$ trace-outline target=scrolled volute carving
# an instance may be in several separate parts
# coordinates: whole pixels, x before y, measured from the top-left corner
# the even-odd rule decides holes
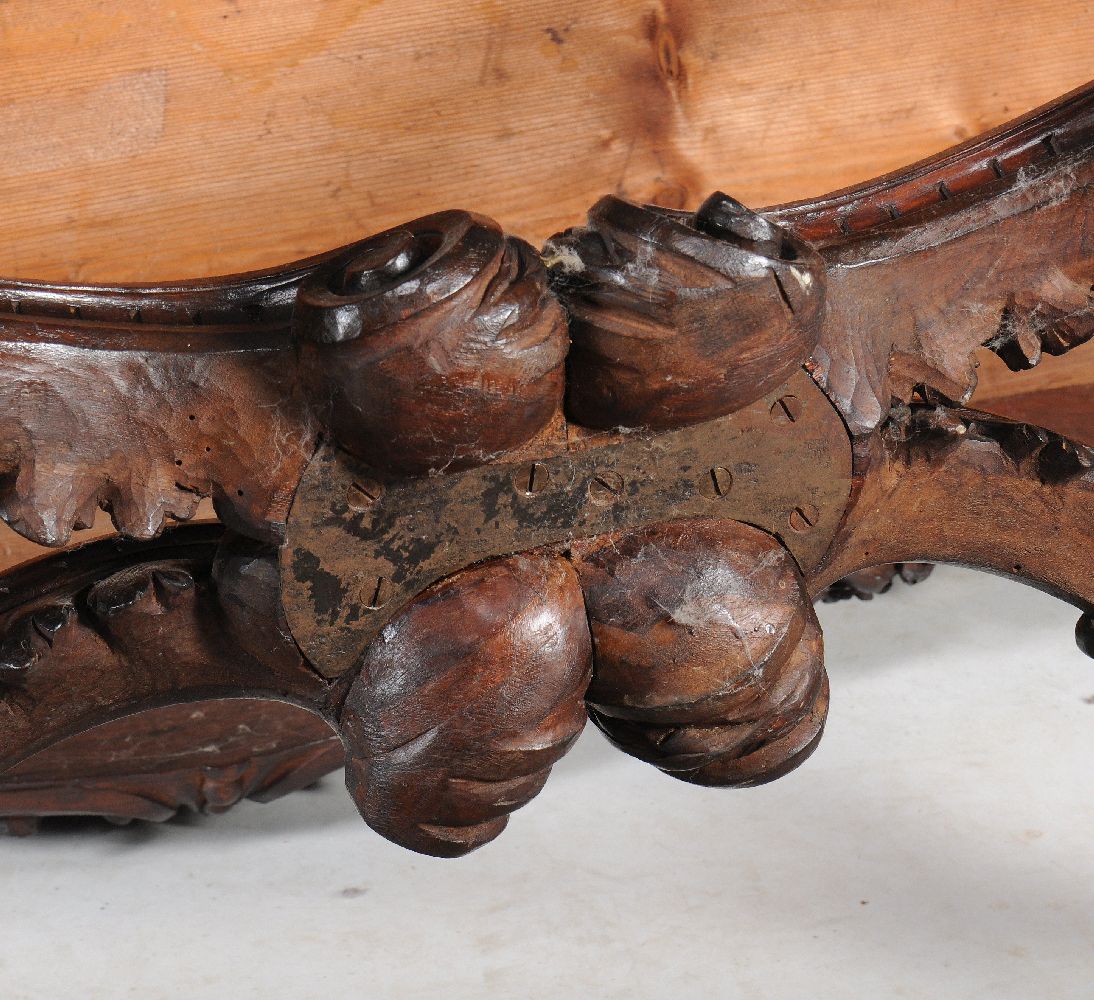
[[[564,312],[547,288],[546,274],[535,252],[523,241],[505,236],[493,221],[465,211],[446,211],[419,219],[356,244],[315,270],[300,287],[293,322],[303,377],[337,444],[381,469],[413,474],[478,465],[525,443],[548,425],[561,408],[568,342]]]
[[[549,241],[544,251],[556,288],[571,316],[572,346],[568,378],[567,415],[590,427],[638,426],[665,429],[707,420],[736,410],[754,401],[786,378],[807,359],[818,338],[825,283],[824,262],[808,244],[723,194],[715,193],[693,214],[631,204],[609,195],[592,207],[586,227],[567,231]]]

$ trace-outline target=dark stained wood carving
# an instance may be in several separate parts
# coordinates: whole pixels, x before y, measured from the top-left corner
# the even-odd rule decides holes
[[[458,856],[498,836],[512,811],[532,799],[589,715],[617,746],[677,777],[701,785],[754,785],[786,773],[813,752],[824,727],[829,691],[813,600],[883,593],[897,576],[914,583],[937,561],[975,566],[1039,586],[1077,606],[1079,648],[1094,655],[1094,407],[1089,385],[1014,397],[997,415],[969,409],[979,356],[1020,373],[1094,340],[1094,84],[989,135],[895,174],[814,201],[753,212],[718,192],[693,213],[602,198],[584,225],[554,237],[541,254],[478,214],[445,211],[275,272],[155,288],[83,288],[0,281],[0,514],[27,538],[61,548],[104,507],[124,536],[59,553],[0,575],[0,817],[23,832],[40,816],[77,812],[158,820],[183,807],[215,812],[246,796],[264,799],[312,781],[347,755],[347,785],[367,823],[394,842],[432,855]],[[210,496],[223,525],[176,527]],[[232,719],[254,716],[252,736],[233,735]]]
[[[1083,343],[1094,276],[1088,233],[1094,211],[1094,87],[1088,86],[1044,109],[928,161],[824,198],[772,210],[767,217],[815,244],[827,263],[827,309],[811,368],[856,435],[869,433],[886,419],[893,396],[908,402],[916,384],[926,384],[959,402],[967,402],[976,384],[976,349],[995,343],[1012,358],[1009,329],[1027,324],[1014,313],[1041,307],[1032,331],[1052,325],[1054,316],[1070,316],[1060,333],[1046,333],[1053,353]],[[1024,332],[1022,349],[1031,360],[1039,350]]]
[[[43,750],[5,772],[0,780],[0,820],[7,819],[14,833],[31,832],[34,817],[101,815],[118,824],[136,820],[160,822],[186,810],[213,815],[224,812],[244,798],[265,803],[313,784],[343,764],[342,744],[328,723],[308,710],[277,701],[253,699],[191,701],[148,710],[77,733]]]
[[[553,555],[521,555],[469,568],[430,590],[387,627],[369,649],[340,717],[348,748],[347,784],[366,822],[391,840],[421,852],[445,857],[461,855],[495,838],[505,827],[510,813],[539,793],[552,767],[579,735],[585,723],[584,695],[590,679],[590,638],[576,573],[566,561]]]
[[[1013,296],[1004,310],[997,334],[984,345],[993,351],[1015,372],[1035,368],[1046,354],[1059,357],[1094,338],[1094,288],[1085,282],[1074,282],[1061,272],[1057,277],[1052,302],[1043,298],[1023,299]]]
[[[812,247],[719,192],[708,199],[694,215],[632,205],[609,195],[591,209],[587,226],[552,238],[545,249],[560,295],[571,316],[572,347],[568,383],[568,414],[576,423],[598,428],[625,427],[673,428],[706,420],[737,410],[759,398],[801,366],[816,343],[824,300],[824,263]]]
[[[937,398],[932,402],[897,406],[857,462],[856,502],[851,506],[824,563],[810,577],[814,594],[851,572],[870,565],[916,559],[969,565],[1031,582],[1083,607],[1094,606],[1094,576],[1090,574],[1089,542],[1094,536],[1094,450],[1042,429],[956,407]]]
[[[921,582],[930,576],[933,566],[928,563],[911,562],[867,567],[850,573],[821,592],[820,599],[826,602],[833,602],[853,598],[869,600],[878,595],[887,593],[898,578],[909,585]]]
[[[1094,614],[1087,612],[1078,622],[1076,631],[1078,646],[1089,656],[1094,657]]]
[[[828,681],[824,670],[821,634],[810,599],[791,556],[774,538],[758,529],[732,521],[692,520],[658,525],[575,549],[575,562],[583,584],[594,643],[596,672],[588,693],[591,717],[617,746],[683,780],[706,785],[755,785],[783,775],[806,759],[820,740],[828,707]]]
[[[320,707],[326,687],[277,627],[277,589],[267,591],[268,620],[250,619],[248,635],[241,641],[234,636],[231,618],[222,613],[210,566],[222,533],[216,526],[196,526],[169,533],[156,543],[98,542],[69,554],[30,564],[5,578],[8,593],[0,602],[0,668],[4,710],[0,717],[0,763],[7,768],[74,734],[144,710],[178,702],[228,697],[266,697]]]
[[[467,212],[449,211],[420,219],[357,245],[318,268],[303,283],[297,299],[294,329],[299,340],[302,375],[312,399],[320,401],[326,424],[339,445],[381,469],[407,473],[453,470],[484,463],[520,446],[544,429],[561,409],[568,338],[563,310],[547,290],[546,272],[531,245],[503,234],[495,222]]]
[[[294,382],[287,340],[230,328],[152,329],[102,321],[60,320],[22,312],[0,318],[0,515],[21,534],[44,545],[65,545],[74,530],[91,526],[98,508],[108,509],[119,531],[133,538],[155,538],[171,520],[189,520],[202,497],[212,497],[220,518],[243,531],[275,541],[282,530],[295,483],[312,453],[317,429]]]

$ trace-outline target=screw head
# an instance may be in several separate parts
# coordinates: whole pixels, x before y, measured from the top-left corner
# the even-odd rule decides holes
[[[368,479],[360,479],[353,482],[347,489],[346,500],[348,508],[355,513],[363,513],[373,508],[383,495],[384,491],[383,485],[376,480]]]
[[[544,464],[539,462],[533,462],[517,469],[513,474],[512,478],[513,484],[517,492],[525,496],[533,496],[541,492],[548,486],[550,479],[550,472]]]
[[[820,510],[812,504],[802,504],[793,510],[789,517],[789,525],[795,532],[803,533],[812,529],[820,518]]]
[[[773,404],[770,410],[770,415],[775,422],[781,424],[793,424],[801,417],[803,406],[800,399],[792,395],[783,396]]]
[[[730,492],[733,482],[732,473],[725,467],[717,466],[710,469],[706,475],[701,478],[699,488],[702,495],[710,499],[717,499],[725,496]]]
[[[609,470],[596,473],[588,488],[588,494],[591,501],[600,505],[606,505],[612,503],[622,495],[625,483],[623,477],[617,472]]]
[[[364,607],[370,610],[377,610],[383,607],[390,599],[393,589],[389,581],[383,577],[376,577],[363,582]]]

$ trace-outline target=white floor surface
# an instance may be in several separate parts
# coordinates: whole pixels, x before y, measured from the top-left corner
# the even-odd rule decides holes
[[[0,841],[0,1000],[362,998],[477,998],[708,998],[844,1000],[894,998],[1094,999],[1094,664],[1074,647],[1075,610],[1021,585],[944,568],[925,584],[874,600],[821,607],[833,696],[827,731],[818,752],[797,772],[772,785],[745,791],[706,790],[679,783],[613,750],[591,727],[535,800],[495,843],[460,861],[436,861],[399,850],[366,829],[334,775],[317,788],[268,805],[245,803],[227,816],[120,829],[102,827]]]

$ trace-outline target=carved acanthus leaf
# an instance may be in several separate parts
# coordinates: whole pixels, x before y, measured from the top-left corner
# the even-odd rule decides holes
[[[287,349],[236,350],[231,334],[163,334],[150,338],[134,330],[125,349],[72,343],[68,334],[46,337],[0,326],[0,501],[0,514],[18,533],[43,545],[65,545],[74,530],[91,526],[98,508],[108,509],[119,531],[141,540],[157,536],[171,519],[189,520],[202,497],[211,497],[222,520],[259,537],[276,539],[296,482],[313,449],[316,430],[294,385],[291,354]],[[207,346],[192,349],[202,337]]]
[[[1071,307],[1058,305],[1043,299],[1030,300],[1014,297],[1004,310],[998,332],[985,345],[1000,357],[1013,372],[1032,369],[1040,363],[1044,354],[1061,356],[1094,338],[1094,289],[1086,289],[1081,304]]]
[[[949,448],[980,443],[998,461],[1006,463],[1019,475],[1047,484],[1067,482],[1087,477],[1094,479],[1094,448],[1078,443],[1046,429],[959,407],[939,394],[922,389],[926,402],[894,406],[883,429],[884,440],[901,450],[910,461],[919,457],[929,461],[940,461]]]
[[[210,696],[230,697],[272,695],[322,703],[327,686],[312,672],[279,624],[275,556],[266,555],[273,570],[272,586],[251,572],[244,584],[262,589],[265,616],[222,605],[219,590],[232,593],[240,587],[225,576],[249,565],[249,561],[221,558],[219,579],[213,581],[210,571],[222,532],[213,526],[194,526],[171,532],[160,541],[143,545],[108,540],[26,566],[4,577],[8,596],[0,602],[0,685],[0,763],[15,763],[71,735],[153,705]],[[235,634],[242,625],[247,635]]]

